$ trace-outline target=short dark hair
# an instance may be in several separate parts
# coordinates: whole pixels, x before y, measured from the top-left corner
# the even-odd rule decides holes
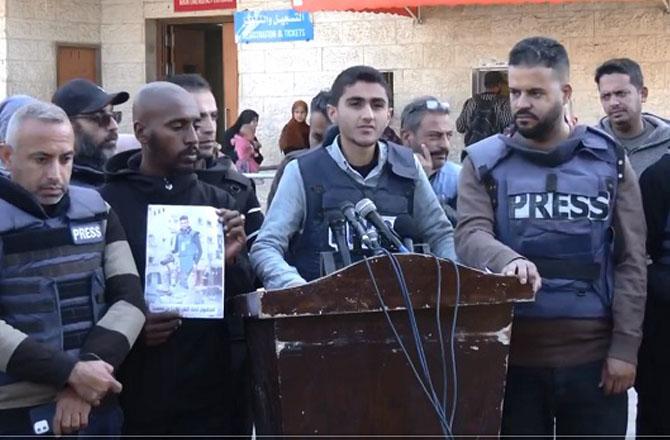
[[[331,94],[329,104],[336,107],[345,90],[345,88],[354,84],[359,81],[368,83],[379,84],[384,88],[388,99],[390,102],[390,95],[389,86],[383,75],[376,69],[370,66],[358,65],[346,69],[339,74],[334,81],[331,88]]]
[[[497,71],[488,71],[484,76],[484,85],[487,89],[495,86],[502,85],[504,81],[504,78],[501,72]]]
[[[570,66],[567,52],[564,46],[554,39],[543,37],[531,37],[522,40],[515,44],[510,52],[508,65],[513,66],[520,66],[535,67],[539,66],[549,68],[555,71],[564,79],[568,80]]]
[[[166,81],[177,85],[185,89],[190,92],[195,92],[203,90],[211,91],[211,87],[207,80],[199,74],[195,73],[190,73],[188,74],[177,74],[171,75],[166,78]]]
[[[618,58],[614,59],[611,59],[605,62],[596,69],[595,76],[595,81],[599,86],[599,81],[602,76],[610,74],[623,74],[628,76],[631,84],[633,84],[638,90],[644,87],[644,80],[640,65],[631,59],[627,58]]]
[[[310,114],[319,113],[323,115],[329,122],[330,120],[327,110],[327,106],[329,102],[330,98],[330,91],[322,90],[316,95],[312,99],[310,103]]]
[[[189,220],[189,217],[186,215],[181,215],[179,219],[180,221],[185,220]]]

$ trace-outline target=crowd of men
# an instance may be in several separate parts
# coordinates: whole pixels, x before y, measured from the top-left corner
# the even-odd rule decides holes
[[[296,286],[322,276],[321,254],[333,250],[329,219],[345,203],[370,198],[385,218],[412,217],[414,239],[428,244],[432,253],[479,269],[517,277],[536,292],[535,302],[516,306],[502,419],[502,435],[598,435],[624,437],[627,423],[627,390],[635,385],[639,395],[637,428],[639,434],[670,435],[670,383],[665,372],[670,356],[664,343],[670,329],[664,318],[670,309],[670,156],[670,122],[641,110],[648,94],[639,65],[630,59],[610,59],[597,68],[594,78],[606,116],[597,127],[576,125],[567,111],[572,95],[568,54],[559,41],[535,36],[518,42],[509,53],[509,100],[500,96],[501,76],[487,75],[485,92],[469,101],[455,127],[448,104],[429,94],[411,101],[401,112],[400,144],[383,140],[391,118],[389,88],[382,74],[371,66],[353,66],[339,73],[329,90],[314,97],[310,110],[310,149],[288,154],[278,171],[264,219],[253,182],[238,172],[216,143],[218,108],[208,83],[197,74],[179,75],[143,86],[131,102],[134,135],[141,148],[114,154],[121,114],[113,108],[131,98],[124,92],[110,94],[86,80],[74,80],[59,88],[50,104],[25,96],[13,96],[0,104],[0,155],[4,168],[0,187],[0,436],[48,432],[85,435],[252,435],[251,368],[241,322],[230,315],[221,320],[183,319],[175,312],[148,313],[143,300],[147,241],[147,209],[150,204],[215,206],[225,235],[225,296],[229,298],[262,287],[274,289]],[[461,166],[446,160],[455,128],[471,139]]]

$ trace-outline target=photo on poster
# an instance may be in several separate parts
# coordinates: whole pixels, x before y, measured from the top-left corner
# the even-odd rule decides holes
[[[150,312],[176,311],[184,318],[223,318],[224,310],[224,242],[223,229],[214,208],[205,206],[149,205],[147,220],[145,291],[145,299]]]

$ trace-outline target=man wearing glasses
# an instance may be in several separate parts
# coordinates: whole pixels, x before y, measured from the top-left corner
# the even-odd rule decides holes
[[[89,187],[98,187],[104,185],[104,175],[103,168],[107,160],[115,153],[118,136],[118,125],[121,121],[121,112],[113,110],[113,106],[125,103],[129,98],[129,94],[125,91],[110,94],[97,85],[85,79],[74,79],[61,86],[54,94],[52,102],[62,108],[69,117],[75,132],[75,154],[72,175],[72,184]]]
[[[461,166],[448,160],[450,141],[454,133],[454,126],[449,117],[450,109],[448,103],[443,102],[432,96],[426,96],[414,100],[405,107],[401,116],[401,133],[402,143],[413,150],[427,175],[436,195],[452,224],[456,221],[456,207],[458,180]]]

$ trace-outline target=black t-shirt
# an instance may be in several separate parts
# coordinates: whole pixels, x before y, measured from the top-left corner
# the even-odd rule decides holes
[[[350,164],[352,168],[358,172],[365,179],[369,173],[378,165],[379,148],[375,146],[375,154],[372,161],[366,165],[360,166],[355,166]]]
[[[42,207],[47,216],[51,218],[57,217],[66,214],[68,209],[70,205],[70,201],[69,194],[66,193],[59,202],[53,205],[42,205]]]

